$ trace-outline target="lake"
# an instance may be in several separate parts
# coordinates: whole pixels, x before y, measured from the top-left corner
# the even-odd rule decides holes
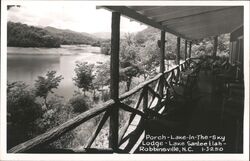
[[[109,61],[110,57],[106,55],[100,54],[100,48],[87,45],[62,45],[61,48],[33,48],[11,47],[7,47],[7,77],[8,81],[22,81],[29,85],[33,87],[34,83],[38,76],[45,75],[47,71],[52,70],[56,70],[58,75],[62,75],[64,78],[60,83],[59,87],[55,91],[56,94],[63,96],[67,99],[71,98],[73,93],[77,88],[72,80],[75,75],[74,69],[76,61],[85,61],[89,63],[93,63]]]

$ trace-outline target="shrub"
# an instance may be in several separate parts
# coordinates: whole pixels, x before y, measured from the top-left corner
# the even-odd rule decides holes
[[[19,82],[16,82],[12,83],[8,83],[7,96],[7,106],[8,120],[14,124],[25,124],[30,123],[42,115],[42,109],[39,104],[35,102],[35,96],[33,92],[26,87],[28,87],[25,83]]]
[[[111,50],[111,46],[110,42],[106,43],[102,43],[101,46],[101,53],[105,55],[110,55]]]
[[[69,100],[69,102],[73,109],[73,112],[77,113],[81,113],[87,111],[91,106],[91,102],[89,98],[88,97],[81,94],[79,94],[75,96]]]
[[[9,83],[8,81],[7,88],[7,109],[8,127],[7,125],[8,131],[8,143],[7,148],[9,148],[15,145],[31,138],[34,136],[35,120],[41,117],[42,115],[42,108],[35,100],[36,98],[34,92],[30,90],[26,84],[22,82],[17,82]]]
[[[45,109],[41,118],[37,120],[36,125],[37,123],[37,131],[39,131],[39,133],[42,133],[65,122],[70,118],[70,114],[71,112],[69,107],[65,105],[64,100],[62,97],[56,96],[54,96],[48,100],[48,106],[52,108],[48,109]]]
[[[44,111],[42,118],[37,120],[36,125],[37,129],[36,130],[38,134],[41,133],[43,133],[57,126],[58,126],[67,121],[71,118],[73,117],[72,112],[70,108],[67,104],[63,103],[66,101],[61,97],[59,96],[55,96],[51,98],[50,99],[48,102],[49,107],[51,107],[51,109],[46,109],[48,110]],[[68,132],[55,141],[47,146],[49,148],[59,148],[57,149],[67,148],[71,146],[71,143],[74,137],[74,132],[72,131],[70,131]]]

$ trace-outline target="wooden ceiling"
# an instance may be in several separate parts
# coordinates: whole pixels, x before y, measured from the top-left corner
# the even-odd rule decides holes
[[[120,12],[123,15],[129,18],[134,20],[170,33],[174,34],[188,40],[194,40],[203,38],[222,34],[231,32],[238,27],[243,25],[243,6],[102,6],[102,7],[112,11]]]

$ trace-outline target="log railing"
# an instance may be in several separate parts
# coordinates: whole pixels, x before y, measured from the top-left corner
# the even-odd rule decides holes
[[[99,107],[94,108],[87,111],[52,129],[32,139],[18,145],[8,150],[8,153],[20,153],[33,151],[42,147],[54,141],[67,132],[75,128],[89,120],[104,113],[92,135],[85,146],[85,150],[82,152],[87,152],[91,151],[91,147],[96,138],[106,122],[110,116],[110,111],[114,106],[118,106],[120,110],[121,109],[125,111],[130,113],[129,118],[119,131],[118,140],[118,147],[127,141],[128,141],[127,146],[123,149],[125,152],[129,152],[137,140],[143,131],[143,120],[146,120],[151,117],[160,117],[162,109],[167,108],[166,104],[170,96],[171,90],[170,83],[174,82],[178,82],[180,79],[180,72],[184,70],[189,66],[191,59],[187,59],[186,61],[172,69],[163,73],[158,74],[153,78],[142,83],[141,83],[134,88],[127,92],[123,94],[119,97],[119,103],[117,104],[114,100],[110,100],[104,103]],[[140,116],[140,120],[137,126],[138,129],[130,132],[128,130],[136,116]],[[136,102],[133,107],[121,101],[128,99],[133,99],[136,94],[138,95]],[[98,153],[105,152],[109,152],[113,149],[96,149],[92,148],[92,151]],[[160,86],[163,92],[163,96],[160,95]],[[121,152],[121,149],[119,149],[114,152]]]

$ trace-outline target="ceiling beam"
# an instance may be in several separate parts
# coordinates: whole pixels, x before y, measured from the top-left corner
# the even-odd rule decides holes
[[[163,6],[127,6],[127,7],[140,12],[143,11],[151,10],[156,9],[161,7]]]
[[[190,6],[177,6],[179,7],[175,6],[161,6],[161,7],[150,9],[152,10],[146,10],[142,12],[140,12],[144,15],[146,15],[152,17],[156,17],[161,15],[170,14],[177,11],[178,12],[185,10],[190,10],[196,7]]]
[[[119,12],[123,15],[129,18],[131,18],[135,20],[136,21],[141,22],[145,24],[161,30],[163,30],[170,33],[183,38],[189,40],[189,38],[183,35],[178,33],[173,30],[169,29],[165,26],[163,26],[160,24],[154,21],[139,13],[130,8],[123,6],[102,6],[100,7],[105,8],[112,11]]]
[[[165,29],[163,27],[163,26],[158,23],[157,23],[154,21],[144,16],[139,13],[135,12],[134,10],[124,6],[102,6],[102,7],[112,11],[119,12],[123,15],[130,18],[135,19],[133,20],[138,21],[150,26],[157,28],[161,30]]]

